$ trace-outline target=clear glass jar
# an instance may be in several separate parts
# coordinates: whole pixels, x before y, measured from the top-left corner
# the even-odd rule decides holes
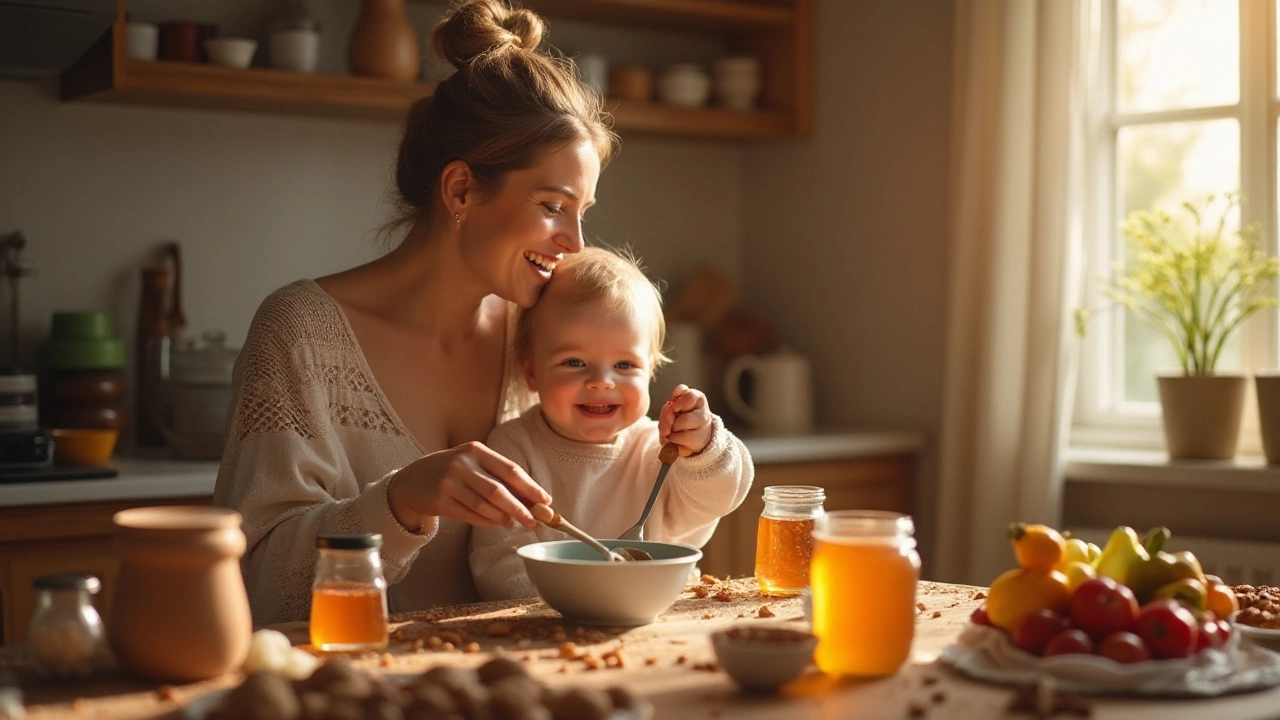
[[[102,663],[106,649],[104,628],[100,615],[92,603],[92,596],[101,590],[101,582],[96,576],[85,574],[57,574],[37,577],[33,582],[36,598],[36,608],[28,628],[27,642],[34,658],[42,669],[49,674],[60,677],[85,677],[93,673]]]
[[[384,649],[388,642],[388,616],[385,580],[379,550],[383,541],[380,534],[328,534],[317,537],[318,554],[313,589],[310,622],[310,638],[313,646],[325,652],[354,652]]]
[[[819,639],[814,658],[819,668],[827,674],[872,677],[894,674],[907,660],[912,646],[916,616],[916,593],[920,570],[912,517],[895,512],[855,511],[832,511],[819,520],[814,534],[816,541],[811,567],[813,632]]]
[[[813,532],[816,520],[823,516],[824,489],[819,486],[767,486],[763,492],[764,508],[758,523],[755,574],[762,592],[769,595],[782,596],[798,595],[809,586],[810,561],[813,548]]]

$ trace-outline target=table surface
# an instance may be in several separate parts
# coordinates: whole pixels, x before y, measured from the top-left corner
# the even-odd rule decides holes
[[[918,615],[911,661],[895,676],[873,680],[835,679],[812,670],[775,695],[741,694],[728,676],[717,668],[708,635],[712,630],[744,623],[804,624],[800,600],[763,597],[749,578],[707,585],[707,597],[697,597],[692,585],[657,623],[627,630],[582,628],[562,623],[559,615],[534,599],[451,607],[396,616],[392,642],[385,654],[372,653],[355,659],[356,665],[378,673],[416,673],[440,664],[476,667],[500,651],[515,653],[538,679],[550,685],[625,686],[654,705],[654,718],[744,718],[748,720],[778,720],[798,718],[971,718],[1032,717],[1005,713],[1015,691],[1010,687],[985,684],[963,678],[936,662],[940,650],[955,640],[980,600],[981,588],[922,582],[917,597],[924,608]],[[239,674],[173,687],[137,681],[115,672],[74,684],[56,684],[34,680],[20,648],[0,648],[0,667],[15,670],[23,687],[29,718],[182,718],[184,706],[200,695],[238,683]],[[1092,717],[1099,720],[1142,719],[1180,720],[1275,718],[1280,710],[1280,688],[1206,700],[1183,700],[1091,698]],[[616,650],[625,660],[625,667],[589,670],[584,660],[563,660],[559,650],[564,638],[598,658]],[[448,631],[479,643],[479,652],[431,650],[431,636],[449,638]],[[298,644],[306,643],[306,624],[279,626]],[[516,632],[502,637],[490,637],[494,621],[508,621]],[[767,606],[776,618],[759,619],[760,609]]]

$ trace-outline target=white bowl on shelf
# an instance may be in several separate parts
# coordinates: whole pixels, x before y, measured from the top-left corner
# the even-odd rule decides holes
[[[246,68],[250,66],[258,43],[253,39],[233,37],[208,38],[204,42],[204,47],[211,63],[217,65],[236,68]]]

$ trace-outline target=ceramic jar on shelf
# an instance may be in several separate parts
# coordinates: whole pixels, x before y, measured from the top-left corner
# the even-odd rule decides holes
[[[268,58],[272,67],[302,73],[314,73],[318,67],[320,47],[320,31],[316,22],[305,17],[295,16],[280,19],[271,24],[268,37]]]
[[[755,108],[761,91],[761,63],[757,58],[748,56],[732,56],[721,58],[714,63],[715,83],[715,93],[720,104],[729,109],[747,111]]]
[[[682,107],[702,107],[708,102],[711,86],[711,79],[703,67],[695,63],[680,63],[668,66],[658,81],[658,96],[664,103]]]
[[[412,83],[419,74],[422,51],[418,36],[406,13],[404,0],[363,0],[360,13],[352,33],[349,48],[349,64],[353,74]]]
[[[58,312],[54,314],[49,338],[39,347],[41,377],[39,381],[40,423],[45,428],[93,428],[110,429],[123,433],[127,425],[126,390],[126,354],[124,340],[115,336],[111,317],[107,312],[89,311],[85,312]]]

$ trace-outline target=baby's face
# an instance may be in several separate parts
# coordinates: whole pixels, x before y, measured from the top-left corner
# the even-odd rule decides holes
[[[544,416],[551,427],[563,437],[580,442],[610,442],[621,431],[645,415],[649,408],[652,330],[623,313],[614,313],[594,304],[570,304],[561,300],[552,284],[539,302],[533,322],[530,357],[524,363],[525,374],[531,388],[538,393]]]

